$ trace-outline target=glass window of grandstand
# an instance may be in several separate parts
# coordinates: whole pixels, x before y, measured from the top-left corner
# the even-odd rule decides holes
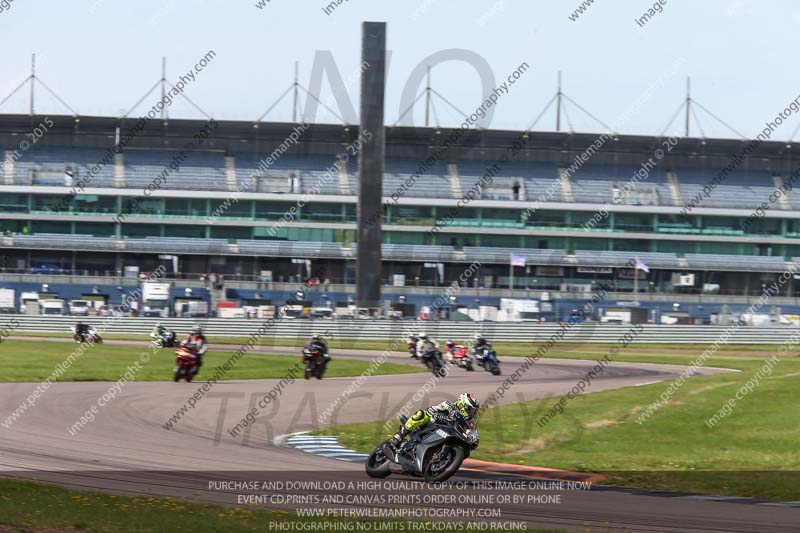
[[[696,253],[734,255],[760,255],[759,245],[754,243],[740,243],[718,242],[709,242],[703,241],[696,243]]]
[[[444,245],[451,246],[456,249],[461,249],[466,246],[479,246],[476,236],[472,235],[437,234],[431,241],[425,244]]]
[[[256,218],[264,220],[278,220],[285,216],[289,211],[291,207],[296,207],[296,203],[286,202],[256,202]]]
[[[446,224],[471,226],[478,225],[481,213],[475,208],[456,208],[456,211],[452,214],[453,219],[450,223],[447,222],[442,218],[447,216],[450,208],[448,207],[437,208],[437,215],[440,223],[444,222]]]
[[[28,212],[28,206],[27,195],[19,194],[0,194],[0,212]]]
[[[740,234],[743,232],[740,225],[742,219],[738,217],[706,216],[703,216],[702,221],[703,233],[708,234],[730,235],[735,234]]]
[[[129,217],[153,215],[163,215],[165,210],[165,200],[157,198],[133,197],[122,198],[122,206],[121,213],[125,216],[121,218]]]
[[[570,241],[570,251],[581,250],[609,250],[609,239],[593,238],[572,238]]]
[[[212,199],[211,202],[211,212],[216,212],[221,217],[245,219],[252,219],[253,215],[253,201],[242,201],[226,204],[224,200]]]
[[[69,234],[73,233],[73,228],[71,223],[67,223],[60,221],[40,221],[32,221],[31,226],[31,232],[36,233]]]
[[[562,228],[567,226],[565,218],[565,212],[561,211],[539,210],[529,214],[525,222],[526,226],[552,228]]]
[[[304,220],[315,222],[343,222],[342,208],[342,204],[322,203],[316,202],[303,205],[301,212],[303,221]]]
[[[251,239],[253,234],[252,229],[248,227],[234,226],[210,226],[210,237],[217,239],[225,239],[232,242],[238,239]]]
[[[800,219],[796,220],[787,220],[786,222],[787,226],[787,230],[786,237],[800,237]]]
[[[115,232],[114,223],[96,222],[76,222],[74,232],[75,234],[84,235],[90,235],[100,237],[105,237],[114,236]]]
[[[638,239],[616,239],[611,241],[611,248],[612,250],[628,252],[628,251],[637,252],[647,252],[651,251],[651,241]]]
[[[346,222],[356,222],[357,218],[357,206],[354,204],[344,204],[344,216]]]
[[[414,225],[432,225],[434,222],[432,207],[416,206],[404,206],[396,205],[391,207],[389,224]]]
[[[206,238],[206,225],[164,225],[164,237],[171,237],[199,238],[201,239]]]
[[[28,222],[23,220],[8,220],[0,219],[0,231],[3,235],[10,234],[17,234],[24,233],[24,228],[28,228]]]
[[[780,219],[770,218],[759,218],[755,219],[747,218],[740,219],[740,225],[745,233],[765,235],[782,235],[781,221]]]
[[[83,195],[77,195],[74,200],[74,212],[78,213],[109,214],[116,213],[116,198],[111,196]]]
[[[615,230],[636,231],[652,231],[653,228],[652,215],[650,214],[626,213],[615,213],[613,226]]]
[[[130,223],[126,224],[122,224],[121,234],[126,237],[136,238],[157,237],[162,236],[161,226],[154,224],[135,224]]]
[[[255,228],[254,234],[254,238],[258,239],[299,241],[302,242],[334,242],[334,230],[322,228],[303,228],[289,227],[279,228],[271,235],[271,227],[265,227],[261,226]]]
[[[700,225],[700,217],[694,217],[690,218],[674,215],[658,215],[658,231],[668,233],[698,233]]]
[[[570,227],[580,227],[589,230],[609,230],[611,227],[611,221],[614,214],[608,212],[594,211],[582,212],[584,211],[567,212],[565,226]]]
[[[170,198],[166,200],[164,214],[168,216],[189,217],[202,217],[207,216],[209,212],[208,205],[208,200],[204,199],[192,199]]]
[[[190,216],[191,210],[191,203],[190,199],[170,198],[166,199],[165,214],[169,216]]]
[[[430,236],[426,233],[407,232],[385,231],[383,234],[383,239],[386,244],[408,244],[417,245],[430,243]]]
[[[481,213],[484,225],[498,225],[505,226],[518,224],[521,220],[521,212],[516,209],[503,209],[483,208]]]
[[[67,195],[37,195],[32,195],[32,212],[62,212],[67,213],[71,211],[74,204],[75,199],[71,198]]]
[[[481,234],[477,236],[478,243],[475,245],[487,247],[502,247],[517,248],[521,247],[522,237],[518,235]],[[468,235],[463,237],[471,238]]]

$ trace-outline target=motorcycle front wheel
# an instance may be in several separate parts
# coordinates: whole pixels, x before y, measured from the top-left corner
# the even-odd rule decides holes
[[[439,482],[447,480],[458,471],[466,456],[464,449],[459,446],[452,447],[444,445],[431,455],[431,458],[424,467],[423,472],[424,478],[427,482]]]
[[[368,476],[374,478],[384,478],[390,475],[390,461],[383,453],[383,447],[389,443],[388,440],[375,448],[368,458],[365,464],[365,469]]]

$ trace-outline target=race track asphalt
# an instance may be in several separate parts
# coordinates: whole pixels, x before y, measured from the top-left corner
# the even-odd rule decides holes
[[[202,502],[237,504],[237,491],[215,489],[208,481],[264,479],[367,480],[362,465],[312,455],[275,444],[277,436],[320,428],[320,416],[356,378],[342,378],[286,383],[278,396],[259,412],[256,422],[234,436],[229,432],[263,396],[279,387],[279,380],[224,381],[215,384],[167,430],[165,425],[203,384],[210,371],[200,375],[195,383],[133,382],[124,385],[115,399],[96,409],[93,420],[72,435],[68,429],[112,387],[108,382],[55,383],[10,428],[0,427],[0,476],[48,481],[75,488],[103,490],[119,494],[180,497]],[[570,531],[775,532],[800,531],[800,509],[592,490],[567,492],[558,504],[501,504],[502,519]],[[347,401],[338,401],[339,408],[327,421],[337,423],[390,419],[432,378],[430,373],[367,377]],[[564,394],[596,363],[589,361],[547,359],[538,361],[499,402],[511,403]],[[485,397],[521,364],[513,358],[503,359],[504,376],[496,377],[482,371],[468,373],[457,368],[410,407],[414,408],[468,391]],[[591,385],[592,392],[674,379],[684,370],[680,366],[614,362]],[[3,421],[36,387],[30,383],[4,383],[0,385],[0,417]],[[336,356],[371,360],[377,353],[353,350],[336,350]],[[297,348],[263,348],[263,352],[296,353]],[[408,359],[404,354],[393,354],[390,360],[400,362]],[[700,374],[719,373],[722,369],[702,368]],[[454,481],[472,479],[472,473],[455,476]],[[295,508],[303,506],[266,504],[282,508]],[[385,437],[376,434],[376,444]]]

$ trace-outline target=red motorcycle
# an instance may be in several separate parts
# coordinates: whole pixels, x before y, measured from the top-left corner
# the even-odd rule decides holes
[[[174,370],[174,381],[178,382],[183,379],[190,383],[199,370],[197,350],[196,346],[192,345],[187,345],[181,344],[176,351],[176,366]]]
[[[411,335],[407,340],[407,349],[409,356],[415,359],[419,359],[419,355],[417,353],[417,348],[416,350],[417,343],[419,339],[417,336]]]
[[[459,345],[453,345],[448,347],[448,351],[452,357],[451,363],[456,365],[469,371],[475,371],[472,362],[472,358],[466,347]]]

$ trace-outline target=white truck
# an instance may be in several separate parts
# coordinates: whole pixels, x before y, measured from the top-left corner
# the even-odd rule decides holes
[[[204,301],[190,301],[188,302],[184,301],[184,302],[176,304],[176,316],[187,318],[199,318],[208,316],[208,304]]]
[[[15,291],[12,289],[0,289],[0,311],[4,311],[7,312],[16,310],[15,299]]]
[[[71,300],[69,303],[69,314],[73,316],[88,316],[91,306],[91,302],[84,300]]]
[[[54,298],[52,299],[47,299],[39,301],[41,314],[46,315],[65,315],[67,308],[65,300]]]
[[[501,298],[499,312],[497,316],[497,321],[538,321],[538,317],[540,310],[539,301],[530,299],[523,299]]]
[[[142,304],[139,310],[141,316],[150,317],[161,317],[165,318],[169,316],[170,288],[170,283],[148,282],[142,282],[141,298]]]
[[[32,291],[22,292],[20,296],[20,307],[19,309],[21,314],[36,315],[40,314],[39,303],[39,293]]]

